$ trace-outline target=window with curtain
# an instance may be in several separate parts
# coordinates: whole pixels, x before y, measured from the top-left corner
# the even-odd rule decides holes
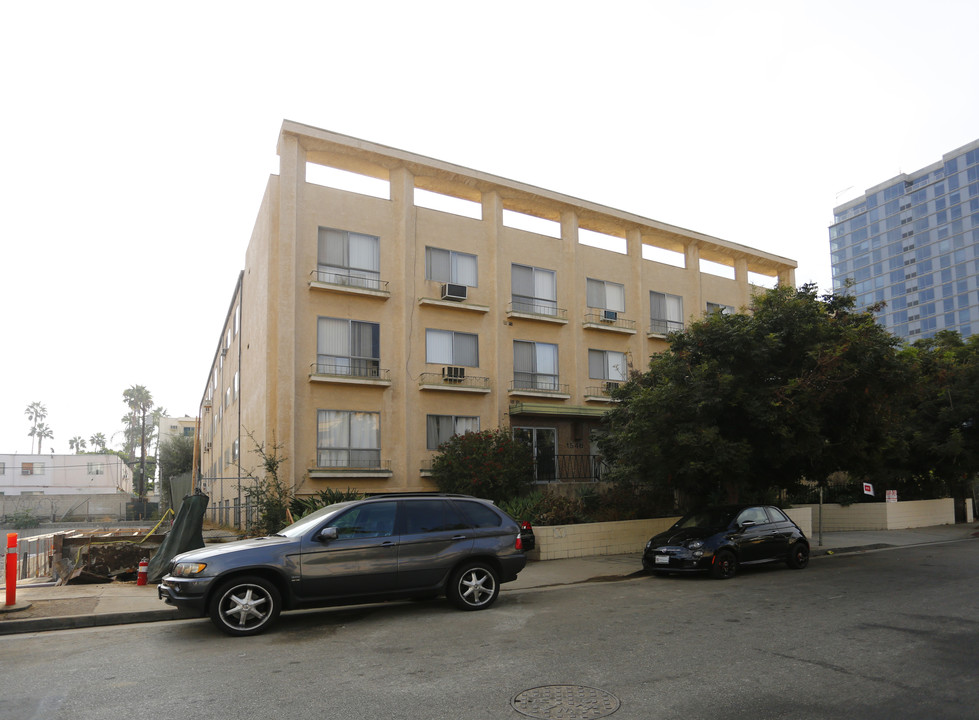
[[[518,389],[534,389],[555,391],[559,389],[558,346],[554,344],[525,341],[514,341],[514,387]]]
[[[658,292],[650,292],[650,333],[667,334],[671,332],[683,330],[683,304],[682,297]]]
[[[624,312],[624,285],[617,283],[587,278],[586,283],[586,297],[588,307],[610,310],[618,312]]]
[[[478,286],[477,256],[471,254],[430,247],[426,247],[426,279],[439,282],[459,284],[474,287]]]
[[[349,375],[357,377],[379,377],[379,324],[336,318],[322,317],[318,319],[317,338],[317,373],[334,375]]]
[[[613,381],[625,381],[627,370],[625,354],[621,352],[589,349],[588,353],[589,369],[589,377],[594,378]]]
[[[379,237],[343,230],[320,227],[318,233],[318,268],[317,279],[322,282],[375,289],[380,289]]]
[[[478,349],[478,338],[476,334],[439,330],[427,329],[426,334],[426,363],[474,367],[479,366]]]
[[[556,289],[556,275],[554,271],[524,265],[512,264],[511,272],[512,307],[515,312],[524,312],[547,315],[557,316]]]
[[[427,449],[436,450],[444,442],[456,435],[461,435],[467,432],[478,432],[480,428],[479,417],[442,415],[427,415]]]
[[[317,421],[317,467],[380,468],[380,448],[379,413],[353,411],[319,410]]]

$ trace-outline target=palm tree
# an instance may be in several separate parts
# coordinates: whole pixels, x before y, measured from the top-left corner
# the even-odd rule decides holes
[[[94,449],[102,453],[106,448],[106,436],[100,432],[92,435],[89,439],[89,441]]]
[[[42,451],[41,446],[43,439],[49,439],[53,438],[53,432],[44,422],[39,422],[34,425],[29,433],[30,436],[37,438],[38,446],[37,454],[41,454]]]
[[[134,385],[123,392],[123,398],[130,410],[130,437],[133,442],[132,450],[134,450],[134,442],[136,438],[135,430],[139,428],[139,434],[141,453],[140,470],[136,488],[138,497],[143,498],[145,494],[146,481],[145,476],[147,438],[146,431],[146,424],[147,414],[152,408],[153,402],[151,393],[144,386]]]
[[[77,435],[69,440],[69,447],[77,452],[75,454],[81,453],[81,451],[85,449],[86,445],[86,441],[81,437]]]
[[[26,409],[25,413],[32,425],[31,429],[28,434],[33,438],[37,436],[37,429],[47,415],[46,407],[41,403],[36,401],[29,404]],[[41,439],[38,437],[38,454],[41,450],[40,445]],[[33,451],[33,440],[31,450]]]

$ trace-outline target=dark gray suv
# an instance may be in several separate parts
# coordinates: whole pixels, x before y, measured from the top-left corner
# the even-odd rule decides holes
[[[520,524],[489,501],[462,495],[414,493],[382,495],[326,506],[271,536],[206,547],[176,556],[158,588],[159,597],[173,605],[208,615],[218,628],[231,635],[254,635],[270,627],[282,610],[358,603],[386,599],[445,596],[462,610],[484,610],[497,599],[500,584],[514,580],[526,564],[526,552],[534,548],[533,531],[529,523]]]

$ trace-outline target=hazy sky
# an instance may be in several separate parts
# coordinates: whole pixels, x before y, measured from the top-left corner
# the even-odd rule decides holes
[[[69,437],[120,431],[125,388],[142,383],[172,415],[195,415],[268,175],[278,170],[275,146],[282,119],[294,120],[545,188],[797,259],[797,280],[830,289],[828,231],[833,208],[887,178],[940,160],[942,154],[978,138],[979,3],[974,0],[767,2],[574,2],[279,2],[206,2],[6,2],[0,13],[0,140],[3,168],[0,184],[0,327],[0,453],[31,451],[25,407],[34,400],[46,404],[54,437],[44,448],[67,453]]]

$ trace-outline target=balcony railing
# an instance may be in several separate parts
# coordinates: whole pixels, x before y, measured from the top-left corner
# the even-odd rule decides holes
[[[672,332],[682,332],[685,324],[681,321],[676,321],[661,319],[651,319],[649,333],[653,335],[667,335]]]
[[[489,391],[490,387],[489,378],[466,375],[461,376],[457,373],[450,374],[443,371],[442,373],[421,373],[419,383],[422,388],[432,388],[452,390]]]
[[[534,476],[536,482],[584,481],[601,482],[608,472],[609,466],[600,455],[565,455],[561,454],[556,456],[538,455],[534,464]]]
[[[388,292],[389,283],[367,272],[359,273],[348,271],[319,268],[310,272],[312,282],[356,290],[365,290],[384,293]]]
[[[512,301],[507,308],[507,316],[515,315],[552,322],[567,322],[567,310],[547,301],[543,302],[530,298],[514,297]]]
[[[508,392],[517,393],[523,392],[544,393],[558,395],[567,395],[569,391],[569,385],[559,383],[556,375],[533,373],[521,373],[517,372]]]
[[[311,365],[311,375],[321,377],[343,379],[354,379],[390,381],[390,371],[379,367],[376,359],[352,358],[340,360],[319,360]]]
[[[636,326],[636,321],[622,317],[620,313],[613,311],[599,311],[586,313],[584,317],[584,322],[586,326],[600,329],[614,329],[635,332]]]
[[[319,449],[314,467],[319,470],[342,471],[360,470],[369,471],[375,471],[390,470],[391,465],[390,461],[381,462],[380,450],[366,449]]]
[[[606,381],[601,385],[589,386],[585,388],[585,396],[593,398],[602,398],[611,400],[613,391],[619,388],[624,381],[611,381]]]

